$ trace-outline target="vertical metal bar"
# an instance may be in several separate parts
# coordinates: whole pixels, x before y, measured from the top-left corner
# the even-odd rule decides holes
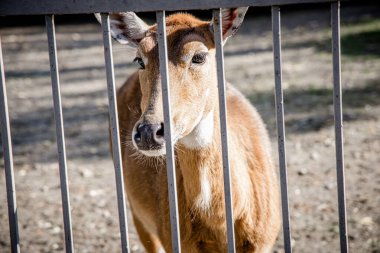
[[[0,73],[1,75],[0,80],[1,84],[0,91],[0,101],[1,133],[1,137],[3,149],[6,184],[7,196],[8,210],[9,224],[11,244],[11,253],[20,253],[20,246],[18,228],[18,219],[16,199],[16,192],[14,179],[13,158],[12,145],[11,138],[9,117],[7,100],[7,96],[5,78],[3,60],[1,42],[1,35],[0,38]]]
[[[177,197],[176,174],[171,130],[172,126],[171,122],[170,99],[168,64],[168,58],[167,47],[166,34],[165,11],[157,11],[156,16],[158,27],[158,35],[159,57],[161,79],[163,100],[164,118],[165,129],[164,133],[165,137],[166,149],[167,176],[168,180],[169,202],[170,208],[171,234],[172,240],[172,251],[180,253],[181,252],[180,241],[180,231],[179,226]]]
[[[339,214],[339,219],[340,241],[341,252],[348,253],[348,241],[347,228],[346,211],[345,188],[345,184],[343,146],[343,131],[342,108],[342,100],[341,77],[341,66],[340,57],[341,53],[340,44],[340,1],[331,3],[331,15],[332,37],[333,78],[334,90],[333,94],[334,98],[335,135],[336,157],[337,183]]]
[[[288,253],[292,252],[291,243],[291,237],[289,211],[288,201],[287,178],[286,152],[285,143],[284,109],[283,100],[282,78],[281,59],[281,30],[280,7],[276,6],[272,6],[272,20],[273,42],[274,62],[275,84],[275,97],[276,111],[277,123],[278,145],[279,158],[280,174],[281,193],[282,211],[283,225],[284,245],[285,252]]]
[[[112,46],[110,31],[110,23],[109,14],[101,13],[101,18],[103,33],[104,52],[106,69],[108,93],[109,105],[109,116],[111,128],[112,142],[112,149],[115,172],[117,194],[118,202],[119,222],[121,238],[122,253],[126,253],[129,252],[129,246],[127,221],[126,212],[126,206],[124,188],[124,183],[120,145],[119,129],[117,105],[113,63]]]
[[[217,73],[218,86],[219,102],[220,122],[221,138],[222,148],[223,168],[225,200],[226,218],[227,229],[228,249],[228,253],[235,253],[235,245],[234,222],[233,215],[231,183],[231,179],[230,166],[228,154],[228,144],[227,121],[226,94],[225,93],[226,88],[225,85],[224,60],[223,51],[222,28],[222,16],[221,9],[214,9],[213,12],[213,24],[215,47],[216,51]]]
[[[55,33],[54,15],[46,15],[45,18],[47,31],[50,67],[52,86],[52,92],[54,104],[54,111],[56,127],[57,145],[59,160],[60,181],[64,226],[65,242],[66,252],[70,253],[74,253],[72,230],[71,215],[69,191],[68,183],[67,168],[65,144],[64,127],[62,111],[60,87],[57,53]]]

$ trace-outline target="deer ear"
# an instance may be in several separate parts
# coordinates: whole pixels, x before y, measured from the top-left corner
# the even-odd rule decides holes
[[[112,13],[109,15],[110,19],[110,29],[112,37],[122,44],[129,45],[133,47],[137,47],[142,38],[144,38],[147,30],[150,27],[133,12],[123,12],[121,13]],[[101,18],[99,13],[96,13],[95,16],[101,24]]]
[[[235,35],[243,21],[245,15],[248,9],[248,7],[241,7],[239,8],[233,8],[223,9],[221,10],[222,14],[222,24],[223,40],[225,43],[227,39],[232,36]],[[214,22],[212,20],[211,24],[211,28],[213,32],[213,26]]]

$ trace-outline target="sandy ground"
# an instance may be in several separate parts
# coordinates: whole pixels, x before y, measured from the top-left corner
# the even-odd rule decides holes
[[[283,13],[283,72],[287,134],[286,138],[292,237],[294,252],[338,252],[339,245],[332,94],[331,56],[329,52],[329,10]],[[107,101],[104,62],[100,28],[97,24],[75,25],[61,25],[57,23],[57,35],[62,91],[75,249],[79,252],[120,252],[116,199],[113,168],[108,149]],[[5,64],[9,107],[11,119],[21,247],[23,252],[64,252],[63,231],[59,180],[46,37],[43,26],[22,28],[5,28],[1,30]],[[350,50],[343,50],[342,63],[342,78],[344,102],[344,125],[348,228],[351,252],[380,252],[380,83],[380,76],[379,19],[379,7],[371,6],[367,8],[343,8],[342,44]],[[267,124],[273,145],[273,154],[277,162],[277,149],[273,89],[274,84],[271,27],[270,16],[248,17],[238,35],[227,43],[225,50],[227,79],[234,83],[256,106]],[[1,158],[0,180],[0,252],[10,252],[3,162]],[[126,77],[137,68],[131,62],[134,54],[115,44],[114,52],[116,78],[118,85],[122,84]],[[144,252],[130,220],[130,239],[132,252]],[[282,252],[282,239],[280,235],[275,251]],[[369,40],[375,35],[375,42]]]

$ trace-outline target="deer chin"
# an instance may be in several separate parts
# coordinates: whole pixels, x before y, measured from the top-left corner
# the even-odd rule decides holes
[[[146,150],[140,149],[137,145],[134,140],[132,142],[135,149],[142,154],[149,157],[158,157],[166,155],[166,147],[164,143],[159,149],[150,149]]]
[[[150,157],[158,157],[166,155],[166,149],[164,145],[161,149],[153,150],[139,150],[138,148],[138,151],[142,153],[144,155]]]
[[[189,149],[199,149],[207,147],[212,141],[213,137],[214,127],[214,115],[213,111],[211,111],[204,117],[200,120],[200,121],[190,133],[179,140],[179,142]]]

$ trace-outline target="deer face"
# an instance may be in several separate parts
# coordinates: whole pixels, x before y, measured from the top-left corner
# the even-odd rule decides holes
[[[194,149],[207,146],[212,140],[214,124],[214,111],[217,106],[217,88],[215,54],[212,23],[201,21],[188,14],[176,14],[166,18],[167,34],[169,80],[170,97],[171,101],[172,135],[174,143],[179,142],[189,148]],[[161,80],[158,56],[158,48],[156,32],[156,25],[148,26],[132,12],[110,14],[111,24],[111,32],[114,38],[123,44],[128,44],[136,49],[136,57],[134,61],[139,65],[139,79],[142,97],[140,106],[142,114],[135,124],[132,134],[133,143],[136,149],[148,156],[160,156],[165,154],[165,149],[162,96],[161,89]],[[223,9],[223,39],[225,40],[237,30],[241,23],[247,8]]]

